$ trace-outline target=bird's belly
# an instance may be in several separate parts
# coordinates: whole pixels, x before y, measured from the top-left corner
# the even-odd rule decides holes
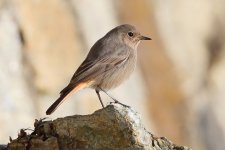
[[[134,69],[135,68],[136,60],[129,60],[128,62],[121,66],[113,68],[113,69],[105,74],[103,79],[102,79],[100,84],[99,85],[102,89],[107,90],[114,88],[120,85],[124,80],[128,79],[129,75],[130,76]]]

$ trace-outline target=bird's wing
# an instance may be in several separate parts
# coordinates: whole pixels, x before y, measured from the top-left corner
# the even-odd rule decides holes
[[[126,61],[129,56],[130,52],[127,50],[128,51],[124,51],[124,53],[117,54],[111,55],[110,54],[108,55],[102,56],[98,58],[95,60],[91,61],[87,58],[80,66],[74,74],[70,82],[76,82],[76,81],[87,77],[88,76],[92,75],[95,76],[95,75],[103,73],[107,71],[116,66],[120,66],[121,65]]]

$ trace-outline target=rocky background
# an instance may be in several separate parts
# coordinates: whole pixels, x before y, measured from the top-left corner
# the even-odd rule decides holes
[[[141,43],[138,50],[139,64],[131,78],[118,88],[109,93],[122,102],[131,106],[140,113],[142,119],[148,130],[160,136],[165,136],[180,145],[186,145],[194,149],[203,150],[222,150],[225,146],[225,46],[225,1],[221,0],[208,1],[210,0],[189,1],[169,0],[91,0],[0,0],[0,111],[0,143],[7,143],[10,135],[15,138],[20,129],[27,125],[33,126],[34,118],[40,118],[45,116],[45,111],[58,96],[59,91],[68,83],[72,75],[87,53],[94,42],[115,26],[125,23],[134,24],[140,32],[151,37],[153,41]],[[52,119],[74,114],[90,114],[101,107],[94,90],[87,89],[79,92],[70,97],[51,117]],[[110,99],[105,95],[104,102],[109,103]]]

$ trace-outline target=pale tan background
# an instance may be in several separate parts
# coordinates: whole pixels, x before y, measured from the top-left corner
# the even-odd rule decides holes
[[[48,107],[58,96],[59,91],[69,82],[70,78],[87,53],[93,43],[115,26],[125,23],[133,24],[144,34],[149,36],[154,40],[143,42],[139,47],[138,54],[139,61],[135,73],[121,86],[110,93],[122,102],[131,106],[139,112],[147,129],[159,136],[166,136],[174,142],[199,150],[222,150],[225,146],[225,19],[225,1],[221,0],[188,0],[184,1],[178,0],[60,0],[0,0],[0,143],[7,143],[9,135],[15,138],[20,128],[33,127],[34,118],[40,118],[45,117],[45,112]],[[75,114],[89,114],[101,107],[94,90],[87,89],[79,92],[70,98],[52,115],[50,119]],[[107,105],[110,100],[104,95],[104,101]]]

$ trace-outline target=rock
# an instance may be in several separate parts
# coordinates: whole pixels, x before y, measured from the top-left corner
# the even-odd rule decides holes
[[[8,145],[8,149],[11,150],[17,149],[17,150],[29,148],[32,149],[72,149],[105,149],[154,149],[159,150],[163,149],[180,150],[190,150],[190,148],[175,145],[164,137],[159,138],[153,135],[147,131],[141,121],[139,114],[131,108],[125,107],[118,104],[109,105],[105,108],[97,111],[92,114],[88,115],[78,115],[70,116],[63,118],[59,118],[55,120],[51,121],[35,120],[35,129],[30,135],[26,134],[19,134],[18,138],[11,141]],[[24,133],[23,129],[20,133]]]
[[[0,145],[0,150],[7,150],[7,145]]]

